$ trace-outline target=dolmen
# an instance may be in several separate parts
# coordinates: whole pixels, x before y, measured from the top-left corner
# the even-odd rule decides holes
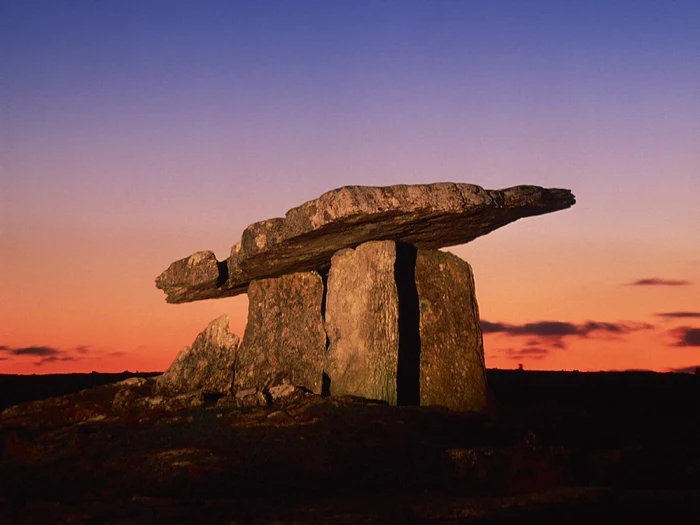
[[[576,203],[570,190],[523,186],[491,191],[463,182],[379,187],[347,186],[332,190],[287,212],[284,218],[275,218],[248,225],[227,259],[219,262],[212,251],[201,251],[173,263],[156,280],[156,286],[164,291],[170,304],[248,294],[248,319],[242,341],[230,334],[226,316],[215,319],[190,348],[185,348],[159,382],[162,392],[184,391],[188,386],[233,397],[240,404],[269,402],[279,392],[295,388],[321,395],[350,395],[401,405],[437,405],[460,411],[482,412],[486,406],[486,383],[483,343],[472,268],[464,259],[438,249],[466,243],[521,218],[563,210]]]

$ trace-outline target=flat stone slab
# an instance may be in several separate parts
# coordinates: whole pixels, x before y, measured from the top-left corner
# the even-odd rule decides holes
[[[486,190],[477,185],[445,182],[432,184],[388,186],[384,187],[348,186],[332,190],[287,212],[284,218],[275,218],[255,223],[247,227],[226,261],[217,262],[212,252],[200,252],[175,262],[156,279],[156,286],[166,293],[168,302],[179,303],[205,299],[232,296],[245,293],[251,280],[275,277],[290,273],[323,269],[329,267],[331,256],[339,250],[374,240],[393,240],[411,244],[420,249],[434,249],[467,243],[498,228],[524,217],[544,214],[568,208],[576,202],[571,190],[533,186],[520,186],[499,190]]]

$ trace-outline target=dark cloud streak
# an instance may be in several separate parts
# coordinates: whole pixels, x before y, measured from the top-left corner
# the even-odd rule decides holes
[[[654,314],[655,316],[670,319],[696,318],[700,318],[700,312],[682,311],[676,312],[670,312],[658,313]]]
[[[526,335],[559,338],[566,336],[575,336],[586,337],[593,332],[605,332],[615,334],[624,334],[639,330],[653,328],[652,325],[644,323],[616,323],[589,321],[582,324],[548,320],[518,325],[512,325],[507,323],[483,321],[481,323],[483,333],[503,333],[512,336],[521,336]]]
[[[538,347],[528,347],[520,349],[513,349],[511,348],[503,350],[509,359],[535,359],[537,360],[545,358],[550,352],[550,350],[544,348]]]
[[[74,361],[77,359],[70,356],[61,356],[51,355],[33,363],[37,366],[41,366],[47,363],[62,361]]]
[[[44,346],[30,346],[32,347],[14,348],[9,350],[9,353],[16,356],[38,356],[42,357],[49,356],[56,356],[61,354],[62,352],[55,348]]]
[[[6,345],[0,345],[0,351],[4,353],[5,357],[0,357],[0,360],[7,360],[16,357],[20,358],[25,357],[31,357],[40,358],[34,362],[34,366],[41,366],[46,363],[68,361],[76,361],[81,359],[87,354],[91,352],[90,347],[83,345],[77,346],[69,350],[63,350],[48,346],[10,347]]]
[[[689,347],[687,346],[700,347],[700,328],[690,327],[679,327],[670,331],[671,335],[677,339],[674,346]]]
[[[637,280],[627,284],[631,286],[686,286],[692,284],[690,281],[684,280],[678,280],[659,278],[654,277],[652,278],[646,278]]]

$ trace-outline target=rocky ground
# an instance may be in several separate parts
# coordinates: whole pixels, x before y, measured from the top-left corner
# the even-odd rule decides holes
[[[488,415],[479,417],[435,408],[392,407],[355,398],[323,398],[298,391],[281,392],[268,406],[237,407],[226,398],[162,397],[153,395],[153,378],[135,378],[101,387],[96,374],[89,390],[11,407],[0,414],[0,523],[436,523],[555,523],[619,523],[655,519],[696,521],[700,516],[700,377],[680,374],[626,373],[547,373],[489,370],[488,379],[492,396]],[[0,400],[17,401],[18,378],[0,377]]]

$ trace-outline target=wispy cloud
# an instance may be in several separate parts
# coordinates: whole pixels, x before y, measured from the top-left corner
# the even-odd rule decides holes
[[[21,359],[34,357],[39,359],[34,362],[34,366],[41,366],[48,363],[67,361],[76,361],[88,356],[88,354],[94,353],[90,347],[85,345],[80,345],[66,350],[44,345],[38,346],[16,347],[12,347],[5,345],[0,345],[0,353],[3,354],[0,360],[7,360],[15,358]],[[114,352],[113,355],[120,354],[119,352]]]
[[[675,339],[674,346],[685,346],[700,347],[700,328],[683,326],[671,330],[670,333]]]
[[[501,350],[504,356],[510,359],[543,359],[553,351],[567,349],[566,339],[571,337],[580,338],[618,337],[636,331],[650,329],[654,327],[648,323],[588,321],[578,324],[569,322],[548,320],[521,324],[513,324],[481,320],[482,331],[487,334],[501,334],[512,338],[524,337],[528,338],[519,349],[509,348]]]
[[[649,323],[618,323],[590,321],[580,324],[558,321],[547,320],[517,325],[498,322],[481,321],[483,333],[502,333],[513,336],[530,335],[544,337],[554,337],[575,336],[586,337],[595,332],[604,332],[616,334],[625,334],[635,331],[653,328]]]
[[[28,347],[13,348],[3,347],[4,351],[8,352],[10,355],[17,356],[38,356],[43,357],[47,356],[58,355],[62,353],[61,350],[54,348],[46,346],[32,346]]]
[[[50,355],[52,356],[45,357],[33,363],[37,366],[41,366],[47,363],[57,362],[62,361],[74,361],[77,359],[74,357],[66,355],[62,356]]]
[[[686,286],[692,284],[690,281],[684,280],[677,280],[653,277],[651,278],[645,278],[634,281],[626,284],[632,286]]]
[[[545,348],[539,347],[527,347],[523,348],[517,349],[510,348],[503,350],[506,356],[511,359],[517,359],[521,360],[526,359],[533,359],[537,360],[545,358],[550,352],[550,350]]]
[[[700,318],[700,312],[684,311],[679,311],[675,312],[656,313],[655,316],[668,319],[675,319],[696,318]]]

